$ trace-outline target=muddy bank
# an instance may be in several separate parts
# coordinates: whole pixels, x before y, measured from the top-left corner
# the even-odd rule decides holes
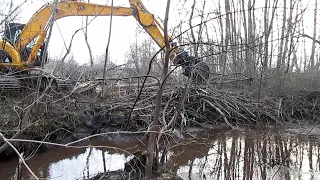
[[[93,94],[50,94],[46,95],[34,103],[34,96],[30,95],[26,96],[3,96],[0,103],[1,109],[1,124],[0,131],[6,138],[25,139],[59,143],[64,144],[95,134],[118,131],[125,131],[142,132],[139,134],[135,134],[132,138],[141,139],[147,138],[146,132],[151,121],[155,104],[156,88],[148,87],[142,93],[137,100],[139,90],[130,89],[120,90],[109,92],[106,98],[102,99]],[[265,94],[259,99],[256,91],[251,92],[220,90],[196,87],[192,88],[187,91],[183,88],[178,87],[165,90],[163,99],[162,108],[161,123],[166,125],[170,124],[170,129],[177,129],[181,130],[192,127],[209,128],[215,127],[219,125],[223,125],[230,129],[243,126],[255,126],[259,121],[259,125],[267,123],[275,123],[282,124],[286,122],[292,123],[296,123],[302,120],[309,122],[315,122],[319,120],[320,114],[320,107],[317,102],[318,96],[316,92],[300,92],[294,95],[290,95],[278,97]],[[42,151],[53,146],[51,145],[22,142],[13,142],[16,148],[27,155]],[[14,154],[11,148],[0,149],[0,158],[9,158]],[[1,141],[0,145],[5,144]],[[136,105],[133,106],[137,99]]]

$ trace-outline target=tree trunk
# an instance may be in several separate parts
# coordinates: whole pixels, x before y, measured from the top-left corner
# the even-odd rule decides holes
[[[245,8],[245,4],[244,0],[242,0],[242,6],[240,10],[241,12],[242,10],[243,16],[243,26],[244,30],[245,44],[246,45],[245,50],[244,60],[245,62],[244,66],[245,70],[245,72],[250,78],[252,74],[251,71],[252,69],[250,67],[250,63],[251,59],[249,54],[249,50],[248,46],[249,46],[248,40],[249,42],[248,35],[250,31],[248,28],[247,23],[246,13]],[[248,14],[250,14],[251,13],[249,9]]]
[[[224,25],[222,20],[222,16],[221,12],[222,12],[221,4],[220,0],[219,0],[218,7],[218,11],[220,14],[219,21],[220,27],[219,25],[221,37],[220,44],[222,44],[222,46],[220,48],[221,55],[219,57],[219,69],[218,67],[217,72],[222,73],[223,69],[224,69],[223,66],[225,60],[224,56],[225,58],[225,54],[224,52],[225,48],[224,41],[225,37],[224,36]]]
[[[189,20],[189,26],[191,34],[192,39],[192,43],[194,43],[193,46],[194,56],[197,57],[198,57],[198,45],[195,37],[193,25],[192,27],[192,21],[194,13],[195,6],[196,2],[196,0],[194,0],[193,3],[192,7],[191,8],[191,12]]]
[[[310,66],[311,72],[315,72],[315,43],[317,42],[313,41],[312,42],[312,46],[310,58]],[[314,24],[313,35],[313,39],[314,39],[318,38],[316,37],[317,35],[316,31],[318,30],[317,27],[317,6],[318,0],[315,0],[314,16]]]
[[[248,5],[249,12],[248,13],[248,42],[249,42],[248,46],[255,50],[251,50],[249,54],[248,55],[248,63],[249,67],[248,68],[250,69],[249,72],[251,76],[254,76],[257,69],[256,68],[256,52],[255,48],[256,44],[255,42],[256,30],[255,15],[255,0],[253,0],[253,2],[250,0],[249,0]]]
[[[228,48],[231,35],[230,22],[230,18],[231,14],[230,9],[230,4],[229,0],[225,0],[225,5],[226,17],[225,24],[226,22],[225,31],[225,38],[223,52],[222,51],[223,57],[223,67],[222,65],[223,70],[222,73],[224,74],[226,73],[227,65],[227,52],[229,48]]]
[[[283,0],[284,5],[283,10],[282,30],[281,32],[279,48],[279,52],[278,54],[276,67],[277,75],[278,87],[281,88],[282,86],[281,76],[282,70],[281,70],[283,66],[282,61],[282,56],[284,48],[284,36],[286,29],[286,15],[287,5],[286,1],[288,0]]]
[[[112,14],[113,10],[113,0],[111,0],[111,9],[110,20],[109,29],[109,33],[106,49],[105,53],[106,53],[105,55],[103,71],[103,81],[101,95],[104,99],[105,96],[105,87],[104,89],[105,84],[106,72],[107,64],[109,53],[109,47],[111,38],[112,26],[113,12]]]
[[[145,173],[146,177],[150,179],[152,176],[152,168],[154,160],[154,156],[156,151],[156,144],[157,140],[156,139],[157,133],[155,133],[159,131],[159,120],[160,116],[161,108],[162,97],[168,73],[169,63],[169,58],[171,49],[170,47],[168,35],[168,21],[170,5],[170,0],[167,0],[167,4],[166,9],[164,24],[164,37],[166,45],[165,60],[164,66],[162,74],[161,85],[158,90],[156,100],[156,105],[153,117],[153,122],[152,122],[150,130],[151,130],[148,142],[147,156],[146,169]]]
[[[84,32],[85,43],[86,43],[88,49],[90,60],[90,64],[91,68],[92,68],[94,64],[92,52],[91,47],[88,41],[88,24],[89,26],[88,20],[88,16],[86,16],[85,21],[85,28],[83,32]],[[88,0],[88,3],[90,3],[90,0]]]

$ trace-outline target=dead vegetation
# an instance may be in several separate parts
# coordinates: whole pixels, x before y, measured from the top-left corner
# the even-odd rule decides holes
[[[1,132],[7,138],[18,138],[51,142],[66,143],[90,135],[119,130],[138,131],[147,131],[150,127],[154,110],[156,98],[156,94],[158,87],[151,84],[145,87],[139,97],[137,102],[133,108],[133,105],[139,93],[137,86],[126,86],[122,85],[110,87],[105,101],[91,93],[73,94],[69,96],[63,96],[55,95],[47,96],[40,101],[36,108],[31,110],[29,117],[28,124],[25,128],[21,128],[22,121],[27,112],[22,110],[30,103],[27,98],[23,101],[19,101],[21,97],[7,97],[2,99],[1,104],[2,113]],[[188,89],[173,84],[169,84],[163,93],[162,109],[160,119],[161,126],[170,129],[178,128],[182,130],[187,127],[198,127],[207,128],[213,125],[218,125],[225,124],[231,128],[236,128],[239,126],[255,126],[258,122],[261,124],[270,123],[297,122],[304,120],[312,122],[318,121],[320,117],[318,99],[320,94],[318,91],[310,92],[301,92],[294,94],[282,96],[274,96],[264,93],[259,100],[258,91],[254,90],[250,92],[246,91],[220,89],[222,90],[208,86],[193,85]],[[15,144],[18,149],[26,154],[32,154],[39,150],[39,144],[25,143],[20,142]],[[1,157],[10,156],[13,152],[9,149],[3,150],[1,147]],[[132,110],[131,118],[128,116]]]

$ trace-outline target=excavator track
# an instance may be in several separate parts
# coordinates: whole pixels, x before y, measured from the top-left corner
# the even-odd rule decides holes
[[[0,75],[0,93],[7,93],[28,90],[34,91],[36,89],[37,85],[38,77],[35,76],[31,77],[27,77],[23,76],[23,78],[21,77],[5,75]],[[62,91],[67,92],[65,91],[70,91],[73,89],[74,85],[70,80],[64,80],[60,78],[55,78],[51,84],[51,88],[55,90],[56,91]],[[47,76],[43,76],[41,82],[40,91],[44,90],[49,84],[50,80],[51,77]]]
[[[17,77],[5,75],[0,75],[0,92],[16,92],[20,90],[21,88],[21,84]]]

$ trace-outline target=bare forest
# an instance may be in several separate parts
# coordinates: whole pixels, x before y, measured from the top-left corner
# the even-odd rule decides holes
[[[86,153],[85,167],[74,179],[245,179],[298,179],[293,170],[303,173],[303,160],[308,160],[311,180],[320,177],[319,164],[319,134],[320,64],[320,6],[318,0],[219,0],[215,1],[197,0],[162,1],[165,6],[161,15],[155,14],[147,6],[138,11],[150,11],[153,24],[147,26],[134,15],[137,20],[132,40],[120,39],[116,40],[129,45],[121,60],[116,60],[117,55],[113,52],[115,41],[112,37],[118,33],[114,25],[119,15],[113,0],[100,2],[112,10],[106,19],[108,31],[104,35],[108,40],[98,43],[106,49],[97,54],[92,40],[94,31],[90,26],[98,15],[77,17],[82,22],[70,37],[64,37],[64,49],[60,56],[52,53],[54,45],[51,41],[58,35],[51,32],[58,29],[59,3],[64,1],[56,0],[52,2],[54,10],[48,19],[45,39],[41,51],[46,57],[42,56],[34,82],[23,76],[24,71],[32,71],[32,68],[17,71],[15,66],[9,66],[0,59],[0,78],[18,77],[19,82],[23,82],[19,89],[9,88],[0,79],[0,174],[6,174],[6,179],[54,179],[49,167],[54,165],[54,161],[42,162],[52,164],[43,170],[38,170],[37,162],[42,153],[59,152],[59,148],[65,148],[60,153],[65,155],[54,160],[61,163],[64,158],[78,157]],[[0,33],[3,40],[10,24],[18,22],[23,18],[23,12],[29,1],[8,1],[0,1]],[[121,168],[109,170],[105,152],[111,155],[122,154]],[[82,45],[85,62],[79,62],[79,55],[74,47],[76,38],[84,38]],[[182,52],[188,54],[188,58],[197,63],[187,65],[176,63]],[[90,159],[95,156],[101,158],[101,171],[93,169],[98,165],[90,165]],[[152,34],[151,25],[157,27],[162,31],[161,38]],[[65,2],[91,4],[90,0]],[[198,68],[196,64],[206,64],[209,70]],[[0,57],[5,50],[4,40],[0,49]],[[11,169],[6,169],[5,162],[13,164]],[[131,1],[126,7],[134,7],[134,3],[139,1]],[[82,149],[86,152],[75,152]]]

